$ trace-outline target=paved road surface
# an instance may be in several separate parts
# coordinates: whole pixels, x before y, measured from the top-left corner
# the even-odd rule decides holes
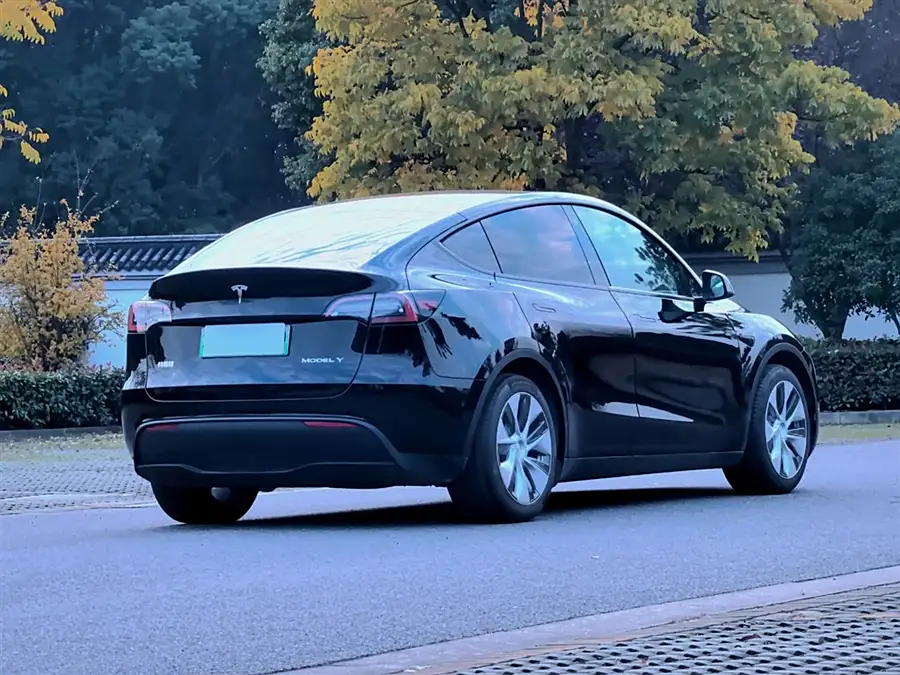
[[[174,526],[155,508],[92,510],[0,516],[0,671],[5,675],[268,674],[308,665],[587,614],[900,564],[900,443],[820,447],[800,490],[787,497],[743,498],[729,492],[717,471],[578,484],[555,496],[549,513],[535,523],[511,526],[465,526],[454,523],[441,491],[412,489],[369,493],[314,491],[263,496],[243,524],[222,530]]]

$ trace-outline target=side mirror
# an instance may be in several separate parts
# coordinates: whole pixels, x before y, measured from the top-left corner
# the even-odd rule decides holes
[[[730,298],[734,296],[734,289],[732,284],[728,278],[724,274],[711,270],[704,270],[702,273],[702,288],[700,297],[694,298],[694,311],[699,312],[704,310],[706,303]]]
[[[728,277],[721,273],[711,270],[705,270],[702,274],[702,296],[703,300],[708,302],[721,300],[730,298],[734,296],[734,288]]]

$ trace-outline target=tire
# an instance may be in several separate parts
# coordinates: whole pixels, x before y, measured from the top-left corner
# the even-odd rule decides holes
[[[743,494],[769,495],[788,494],[796,488],[805,473],[812,440],[808,398],[795,374],[785,366],[775,365],[766,369],[753,399],[747,445],[740,463],[724,469],[725,478],[736,491]],[[802,413],[794,406],[796,401],[803,405]],[[788,420],[787,426],[782,425],[784,420]]]
[[[538,386],[528,378],[518,375],[501,375],[489,394],[476,430],[470,456],[462,476],[447,487],[454,505],[468,517],[487,522],[523,522],[533,519],[543,511],[556,478],[558,467],[558,434],[554,410]],[[520,434],[521,424],[530,411],[532,416],[530,445],[501,442],[498,437],[504,430],[515,439]],[[513,407],[522,404],[519,420],[512,414]]]
[[[235,523],[247,513],[255,501],[258,494],[256,490],[221,488],[174,487],[152,484],[152,490],[157,502],[166,515],[178,522],[190,525],[219,525]]]

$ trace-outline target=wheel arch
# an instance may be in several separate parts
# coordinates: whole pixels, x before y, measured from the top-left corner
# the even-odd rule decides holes
[[[779,342],[769,348],[762,354],[748,390],[746,399],[749,403],[754,399],[757,389],[769,366],[778,365],[785,367],[793,373],[800,383],[809,403],[809,412],[811,417],[812,437],[811,449],[814,449],[817,443],[819,432],[818,396],[815,381],[813,366],[800,348],[788,342]],[[744,448],[749,437],[752,409],[752,405],[748,403],[745,422],[744,437]]]
[[[537,352],[527,349],[517,349],[504,356],[494,367],[486,380],[478,399],[466,438],[466,456],[470,456],[474,439],[485,405],[498,380],[502,375],[513,374],[521,375],[533,381],[541,390],[554,410],[557,422],[557,440],[559,451],[558,461],[562,463],[568,453],[567,443],[569,438],[568,427],[568,409],[565,391],[551,365]]]

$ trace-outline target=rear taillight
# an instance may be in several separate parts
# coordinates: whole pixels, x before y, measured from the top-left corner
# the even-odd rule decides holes
[[[151,300],[139,300],[132,304],[129,308],[127,316],[127,329],[128,333],[144,333],[153,325],[160,323],[171,321],[171,310],[167,303]]]
[[[444,291],[402,291],[396,292],[349,296],[337,299],[326,308],[324,315],[328,317],[352,317],[375,324],[403,324],[416,323],[430,318],[437,310],[444,296]]]

